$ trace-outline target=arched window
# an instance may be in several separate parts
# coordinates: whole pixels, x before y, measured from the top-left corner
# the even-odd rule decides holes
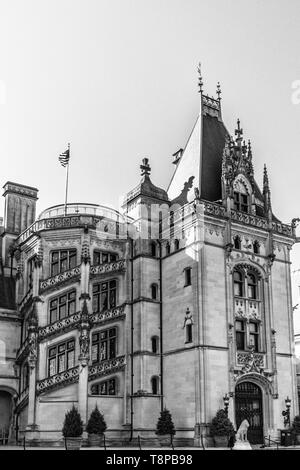
[[[240,251],[241,247],[241,239],[238,235],[234,237],[234,247],[235,249],[239,249]]]
[[[152,284],[151,287],[151,297],[153,300],[157,300],[158,294],[158,288],[157,284]]]
[[[175,239],[174,243],[174,247],[175,251],[178,251],[179,249],[179,240],[177,239]]]
[[[156,244],[155,242],[151,242],[150,247],[150,252],[152,257],[156,257],[157,255],[157,249]]]
[[[151,343],[152,353],[157,354],[159,350],[159,338],[157,336],[153,336],[152,338],[151,336]]]
[[[259,254],[260,252],[260,245],[258,241],[256,239],[253,244],[253,250],[255,254]]]
[[[234,271],[234,295],[238,297],[243,297],[243,276],[241,272],[239,271]]]
[[[151,390],[153,395],[157,395],[159,392],[159,381],[158,377],[155,376],[151,378]]]
[[[247,277],[248,289],[248,298],[251,299],[257,299],[257,279],[255,275],[251,273],[249,273]]]

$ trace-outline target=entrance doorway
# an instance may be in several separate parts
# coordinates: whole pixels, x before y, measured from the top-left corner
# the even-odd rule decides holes
[[[248,439],[251,444],[259,444],[263,443],[263,419],[262,396],[261,389],[255,384],[251,382],[242,382],[236,386],[235,393],[235,404],[236,422],[237,430],[244,418],[246,418],[250,425],[248,429]]]
[[[11,424],[12,414],[12,398],[9,392],[0,390],[0,445],[4,445],[8,443],[9,436]]]

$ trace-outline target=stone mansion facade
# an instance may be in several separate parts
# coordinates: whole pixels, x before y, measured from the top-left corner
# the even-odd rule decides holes
[[[295,224],[284,224],[273,214],[267,169],[262,172],[264,186],[260,189],[254,177],[251,143],[245,143],[239,120],[233,138],[228,132],[222,120],[220,90],[216,99],[203,94],[201,83],[199,113],[186,146],[174,154],[174,173],[167,190],[156,187],[151,181],[149,160],[142,161],[140,183],[126,195],[122,210],[116,211],[100,205],[77,203],[52,207],[35,216],[38,189],[10,182],[4,185],[5,211],[1,232],[0,314],[0,426],[12,441],[26,436],[27,441],[57,445],[63,442],[61,430],[65,414],[73,404],[77,406],[85,424],[96,403],[104,415],[108,426],[106,437],[111,442],[128,444],[140,436],[154,443],[156,423],[161,409],[165,406],[171,411],[176,430],[175,442],[199,446],[201,436],[210,444],[210,423],[217,410],[224,407],[223,396],[229,397],[228,415],[236,427],[247,408],[250,418],[249,442],[262,443],[265,435],[276,437],[283,426],[282,414],[287,396],[291,401],[291,417],[298,411],[298,401],[295,369],[290,269],[290,251],[295,240]]]

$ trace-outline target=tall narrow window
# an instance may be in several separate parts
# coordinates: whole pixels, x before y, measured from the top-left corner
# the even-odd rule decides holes
[[[249,345],[257,352],[259,349],[259,327],[258,323],[254,322],[250,322],[249,325]]]
[[[235,249],[239,249],[240,251],[241,247],[241,240],[239,236],[238,235],[234,237],[234,247]]]
[[[151,287],[151,297],[153,300],[157,300],[158,294],[158,288],[157,284],[152,284]]]
[[[31,258],[28,262],[28,290],[33,288],[33,281],[34,263],[34,258]]]
[[[58,373],[64,372],[64,371],[74,367],[75,361],[75,340],[71,340],[65,342],[49,348],[48,359],[48,376],[50,377]]]
[[[248,284],[248,298],[251,299],[257,299],[257,279],[255,275],[253,274],[248,274],[247,278]]]
[[[255,254],[259,254],[260,252],[260,245],[258,241],[256,239],[253,244],[253,250]]]
[[[152,353],[157,354],[158,352],[158,338],[157,336],[153,336],[151,339],[151,341]]]
[[[185,274],[185,287],[191,285],[191,268],[187,267],[189,268],[185,268],[184,272]]]
[[[235,271],[234,274],[234,295],[238,297],[242,297],[243,295],[243,277],[241,272],[237,271]]]
[[[117,285],[116,280],[112,280],[93,285],[93,295],[92,299],[93,305],[93,312],[99,312],[116,307]]]
[[[158,377],[152,377],[151,380],[151,385],[152,393],[153,395],[157,395],[159,392],[159,386]]]
[[[50,323],[60,320],[66,317],[74,314],[76,310],[76,290],[71,291],[66,293],[62,295],[51,300],[49,304],[50,316]]]
[[[179,249],[179,245],[180,247],[179,242],[179,240],[177,239],[175,239],[174,243],[174,247],[175,251],[178,251]]]
[[[92,363],[98,363],[108,359],[112,359],[116,357],[116,346],[117,332],[116,328],[110,328],[110,329],[97,332],[92,335]]]
[[[238,350],[245,350],[245,325],[244,321],[237,320],[235,323],[236,337],[236,345]]]
[[[53,251],[51,254],[51,276],[55,276],[58,274],[70,269],[74,268],[76,265],[76,250],[74,249],[71,249],[67,250],[63,250]]]
[[[193,334],[192,330],[193,326],[191,322],[190,322],[186,324],[186,343],[189,343],[193,341]]]
[[[155,242],[151,242],[150,247],[151,256],[154,257],[158,256],[157,255],[157,247]]]
[[[170,253],[170,246],[169,242],[167,242],[166,247],[166,255],[169,255]]]

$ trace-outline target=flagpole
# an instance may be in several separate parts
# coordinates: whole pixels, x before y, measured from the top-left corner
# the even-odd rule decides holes
[[[69,159],[68,162],[66,166],[66,184],[65,199],[65,203],[64,214],[66,217],[67,213],[67,206],[68,192],[68,188],[69,170]],[[68,154],[70,158],[70,143],[68,143]]]

